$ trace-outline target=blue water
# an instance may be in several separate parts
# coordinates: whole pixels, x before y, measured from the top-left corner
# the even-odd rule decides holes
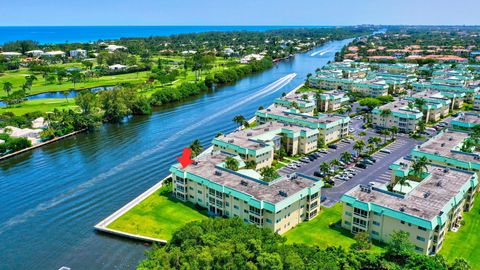
[[[79,42],[91,42],[99,40],[105,40],[118,39],[124,37],[139,37],[162,36],[167,36],[177,34],[206,32],[215,31],[263,31],[275,29],[296,28],[305,28],[306,26],[18,26],[8,27],[0,27],[0,44],[10,41],[21,40],[34,40],[44,44],[72,43]],[[307,26],[309,28],[326,28],[331,26]]]
[[[133,269],[144,256],[145,247],[141,243],[95,232],[93,226],[149,188],[169,173],[168,169],[182,149],[197,138],[207,147],[217,132],[230,132],[237,127],[232,120],[234,116],[241,114],[250,119],[259,106],[267,106],[283,92],[289,92],[304,81],[307,75],[334,58],[335,53],[351,40],[344,40],[329,43],[309,52],[298,54],[293,58],[279,63],[269,70],[245,78],[232,85],[204,94],[182,103],[159,108],[152,115],[134,117],[124,123],[116,125],[104,125],[94,132],[80,134],[0,162],[0,269],[57,269],[65,265],[74,270],[85,269]],[[286,84],[273,88],[267,87],[291,74],[295,72],[298,76]]]

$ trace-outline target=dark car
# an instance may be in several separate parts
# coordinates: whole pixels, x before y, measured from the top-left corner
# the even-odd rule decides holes
[[[310,154],[309,157],[310,159],[310,157],[314,159],[317,159],[317,156],[314,154]]]
[[[333,144],[327,146],[329,147],[327,148],[336,149],[339,147],[337,145]]]
[[[359,168],[366,169],[367,168],[367,164],[363,163],[358,163],[354,166]]]
[[[374,164],[376,161],[376,159],[370,156],[365,158],[366,159],[367,159],[373,162]]]
[[[323,177],[323,173],[319,171],[315,171],[313,175],[317,177]]]
[[[327,197],[325,196],[321,196],[321,202],[323,202],[327,200]]]

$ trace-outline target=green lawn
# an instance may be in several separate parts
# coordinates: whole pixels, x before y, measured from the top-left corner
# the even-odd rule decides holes
[[[163,239],[169,241],[174,231],[187,223],[193,221],[208,218],[199,211],[194,209],[192,204],[187,204],[168,196],[166,189],[163,188],[148,197],[143,201],[108,226],[108,228],[130,233]]]
[[[476,201],[473,209],[469,212],[465,212],[463,215],[465,221],[465,225],[461,226],[458,232],[447,232],[442,249],[440,250],[440,254],[444,255],[449,261],[453,261],[456,257],[462,257],[466,259],[474,269],[480,269],[480,208],[478,201],[480,197],[476,196]]]
[[[151,72],[143,72],[124,74],[107,76],[103,76],[98,78],[92,78],[87,81],[78,83],[74,86],[72,82],[64,80],[61,84],[55,83],[46,85],[44,80],[41,74],[33,74],[38,78],[34,82],[30,92],[26,94],[33,94],[51,91],[61,91],[75,88],[77,89],[94,87],[108,85],[115,85],[122,82],[137,83],[145,82]],[[13,91],[20,90],[22,85],[25,83],[25,77],[32,74],[28,70],[23,68],[17,71],[8,71],[0,75],[0,85],[7,81],[13,83]],[[0,87],[0,97],[6,96],[6,94],[2,87]]]
[[[61,110],[64,109],[76,109],[77,107],[73,98],[69,98],[67,103],[67,99],[52,98],[50,99],[42,99],[25,101],[20,104],[14,105],[7,107],[0,107],[0,113],[7,112],[12,112],[18,115],[22,115],[29,112],[39,111],[44,112],[52,112],[56,108]]]
[[[288,232],[284,235],[287,239],[287,243],[296,243],[312,245],[317,245],[322,248],[325,248],[329,246],[342,246],[346,248],[350,247],[355,241],[352,234],[346,230],[332,226],[335,224],[341,222],[342,204],[338,203],[330,208],[322,208],[321,212],[312,220],[304,222]],[[371,250],[378,252],[382,251],[383,249],[377,245],[373,245]]]

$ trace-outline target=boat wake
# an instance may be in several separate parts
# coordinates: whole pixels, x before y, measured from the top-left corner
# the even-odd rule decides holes
[[[296,75],[294,72],[279,79],[268,85],[259,91],[254,93],[231,105],[207,117],[200,120],[176,133],[149,149],[119,164],[107,171],[92,178],[68,191],[40,204],[33,208],[23,213],[13,217],[7,221],[0,225],[0,235],[14,225],[25,222],[30,218],[35,216],[39,213],[47,210],[73,197],[78,193],[124,170],[134,163],[147,157],[161,150],[175,141],[179,139],[184,135],[196,129],[201,127],[216,118],[221,116],[258,98],[277,92],[288,84]]]

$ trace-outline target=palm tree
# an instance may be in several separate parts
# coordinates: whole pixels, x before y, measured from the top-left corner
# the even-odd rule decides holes
[[[273,180],[278,177],[279,177],[279,175],[274,168],[270,167],[265,167],[260,170],[260,174],[262,175],[264,181],[269,182]]]
[[[385,142],[386,144],[387,136],[390,135],[390,131],[387,129],[382,130],[381,132],[384,136],[384,144]]]
[[[380,116],[383,118],[384,122],[383,127],[386,128],[386,121],[387,117],[389,117],[392,113],[393,112],[389,109],[383,109],[382,111],[381,109]]]
[[[404,185],[405,186],[411,187],[411,186],[408,181],[408,178],[406,176],[402,176],[404,177],[401,177],[397,180],[397,184],[401,185],[400,186],[400,193],[402,193],[402,189]]]
[[[342,153],[340,157],[343,161],[347,162],[350,161],[351,157],[352,159],[352,154],[350,152],[346,151]]]
[[[74,88],[76,87],[76,83],[80,82],[82,79],[82,74],[77,70],[75,70],[70,73],[70,79],[73,83],[74,84]]]
[[[67,90],[63,91],[62,90],[62,94],[66,99],[67,103],[68,103],[68,99],[69,91]]]
[[[339,160],[335,158],[336,159],[333,159],[330,163],[331,166],[335,166],[336,167],[341,166],[341,164]]]
[[[246,121],[244,117],[245,116],[239,115],[238,115],[234,117],[233,120],[233,121],[239,125],[239,129]]]
[[[237,171],[239,167],[239,161],[232,157],[227,157],[225,163],[226,168],[230,170]]]
[[[306,94],[302,94],[302,97],[301,95],[302,100],[308,100],[308,95]]]
[[[426,127],[426,122],[422,120],[423,121],[419,121],[418,125],[419,127],[419,131],[421,132],[425,131]]]
[[[324,174],[328,174],[330,170],[330,165],[328,163],[324,162],[320,164],[319,167],[320,171],[324,173]]]
[[[395,138],[398,133],[398,127],[396,126],[392,126],[390,129],[392,136],[392,140]]]
[[[246,161],[245,164],[245,168],[250,169],[254,169],[256,168],[256,164],[254,160],[248,160],[250,161]]]
[[[203,150],[203,148],[200,141],[197,139],[191,143],[189,147],[192,151],[192,156],[194,157],[200,154]]]
[[[7,94],[8,97],[13,88],[13,86],[11,82],[4,82],[3,85],[3,89]]]
[[[369,143],[366,147],[369,149],[370,153],[373,153],[375,151],[376,147],[374,144]]]
[[[412,164],[412,168],[415,176],[416,176],[419,178],[421,178],[424,171],[428,171],[428,166],[427,168],[428,160],[426,157],[421,157],[415,159]]]
[[[358,156],[360,155],[363,150],[365,146],[365,142],[363,140],[359,140],[357,141],[356,141],[353,147],[354,150],[356,151]]]
[[[358,133],[358,137],[359,136],[363,137],[367,135],[366,132],[362,131]]]

